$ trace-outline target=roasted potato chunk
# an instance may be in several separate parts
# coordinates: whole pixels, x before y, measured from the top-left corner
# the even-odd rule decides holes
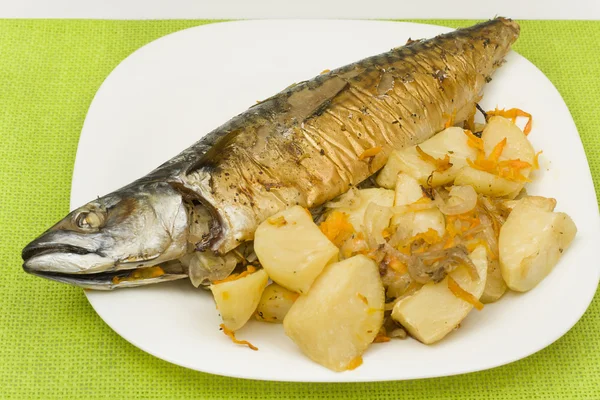
[[[259,321],[275,323],[282,323],[285,316],[298,297],[299,295],[275,283],[273,283],[264,290],[256,310],[256,317]]]
[[[329,265],[315,282],[307,295],[301,295],[288,312],[283,323],[286,334],[295,342],[306,355],[316,362],[335,371],[343,371],[355,366],[357,361],[372,342],[383,324],[384,290],[376,263],[366,256],[358,255],[340,262]]]
[[[210,287],[225,327],[233,331],[237,330],[244,326],[253,314],[256,309],[262,294],[268,282],[268,277],[266,272],[262,269],[241,278],[221,283],[213,284]]]
[[[307,293],[314,280],[328,263],[337,260],[339,250],[320,230],[307,210],[299,206],[295,206],[276,214],[260,224],[255,234],[254,249],[259,260],[271,279],[282,286],[292,291],[300,293]]]
[[[395,305],[392,312],[392,318],[401,324],[413,337],[426,344],[430,344],[440,340],[453,330],[467,315],[473,308],[472,304],[456,296],[449,288],[448,281],[450,277],[465,291],[478,299],[483,292],[486,283],[487,265],[487,255],[484,247],[479,246],[471,253],[470,257],[477,269],[480,279],[473,279],[465,267],[458,268],[438,283],[428,283],[412,295],[399,300]]]
[[[554,207],[552,202],[544,202],[534,199],[525,198],[518,201],[500,231],[499,240],[499,253],[502,275],[509,288],[516,291],[524,292],[533,288],[550,273],[559,260],[561,255],[569,246],[575,236],[577,229],[573,221],[567,214],[547,210]]]

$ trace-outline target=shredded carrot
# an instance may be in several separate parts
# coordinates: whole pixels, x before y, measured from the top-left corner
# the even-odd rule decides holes
[[[393,256],[390,256],[389,259],[388,265],[395,271],[402,274],[408,272],[407,266],[403,263],[397,258]]]
[[[417,234],[410,239],[408,240],[411,242],[421,239],[426,243],[431,244],[429,245],[437,243],[441,241],[441,239],[437,231],[431,228],[429,228],[426,232],[422,232]]]
[[[420,158],[424,161],[428,163],[433,164],[436,168],[435,172],[443,172],[447,170],[452,167],[453,163],[450,163],[450,159],[447,153],[443,159],[437,159],[426,153],[417,145],[416,148]]]
[[[533,162],[533,168],[536,170],[540,169],[539,168],[539,155],[544,151],[540,151],[535,154]]]
[[[454,247],[455,243],[454,244],[454,240],[452,236],[449,236],[443,247],[443,249],[448,249]]]
[[[478,152],[476,160],[467,159],[468,165],[476,169],[487,172],[512,181],[525,182],[531,181],[523,175],[520,170],[533,167],[530,163],[518,159],[499,161],[499,159],[507,143],[507,139],[505,138],[496,145],[488,157],[486,158],[483,151],[478,149]]]
[[[326,69],[324,70],[319,74],[323,75],[321,74],[325,74],[331,71],[330,70],[330,69]]]
[[[428,247],[433,244],[440,242],[442,239],[436,230],[429,228],[426,232],[422,232],[415,235],[405,240],[403,244],[397,249],[401,252],[408,255],[413,254],[417,254],[425,252]],[[413,248],[412,244],[418,240],[422,240],[422,242],[417,248]]]
[[[128,275],[123,277],[115,276],[111,279],[113,284],[118,284],[122,282],[129,281],[133,281],[145,279],[149,279],[159,277],[165,274],[164,270],[159,266],[155,266],[151,267],[148,267],[135,270]]]
[[[501,110],[497,108],[495,110],[489,111],[488,110],[486,114],[489,116],[500,116],[511,119],[514,124],[516,121],[517,117],[525,117],[529,119],[523,130],[523,134],[528,135],[532,128],[532,124],[533,120],[531,114],[517,108],[508,109],[508,110],[503,109]]]
[[[347,369],[348,370],[353,370],[362,365],[363,361],[362,357],[360,356],[359,356],[355,358],[348,364]]]
[[[378,154],[382,151],[382,147],[381,146],[377,146],[366,150],[362,153],[359,156],[359,160],[363,160],[366,158],[372,157]]]
[[[249,342],[245,340],[240,340],[236,339],[235,334],[232,330],[228,329],[224,324],[220,324],[220,326],[224,334],[228,336],[234,343],[248,346],[252,350],[256,351],[259,349],[253,345]]]
[[[491,161],[497,162],[505,147],[507,142],[507,138],[505,137],[504,139],[497,144],[496,145],[493,149],[488,158]]]
[[[466,135],[468,139],[467,143],[470,147],[474,148],[479,151],[483,152],[484,151],[484,147],[482,139],[476,136],[469,130],[463,130]]]
[[[367,305],[368,305],[368,300],[365,296],[360,293],[357,293],[357,297],[363,302]]]
[[[378,333],[376,337],[374,339],[372,343],[380,343],[389,342],[390,340],[390,338],[385,335]]]
[[[339,248],[354,232],[354,226],[349,222],[347,214],[339,211],[332,211],[327,217],[319,226],[320,229],[327,238]]]
[[[277,227],[279,227],[283,226],[287,224],[287,222],[284,217],[285,216],[281,216],[277,217],[272,217],[268,219],[267,220],[268,223]]]
[[[453,294],[457,297],[473,305],[477,310],[482,310],[484,306],[481,302],[470,293],[461,288],[459,284],[450,276],[448,276],[448,287]]]
[[[247,265],[247,270],[242,272],[243,273],[236,273],[232,274],[226,278],[221,280],[217,280],[212,282],[214,284],[219,284],[234,281],[240,279],[249,275],[250,274],[255,273],[256,269],[253,265]]]

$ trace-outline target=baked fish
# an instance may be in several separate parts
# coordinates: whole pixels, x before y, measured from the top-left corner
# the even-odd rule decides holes
[[[252,107],[209,133],[189,148],[145,176],[118,190],[76,209],[23,249],[24,271],[46,278],[95,289],[135,286],[189,277],[195,285],[229,275],[238,263],[252,256],[250,242],[259,223],[276,213],[294,205],[314,209],[362,182],[383,167],[393,150],[420,143],[443,129],[450,118],[457,125],[471,117],[484,86],[519,35],[519,25],[510,19],[498,18],[427,40],[410,41],[406,45],[323,74],[292,86]]]

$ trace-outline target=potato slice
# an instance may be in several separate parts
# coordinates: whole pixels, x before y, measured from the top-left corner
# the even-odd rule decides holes
[[[256,309],[262,294],[268,282],[268,275],[262,268],[260,270],[238,279],[221,283],[211,285],[210,287],[225,327],[233,331],[240,329],[250,318]]]
[[[287,313],[298,297],[299,295],[275,283],[273,283],[264,290],[256,310],[257,319],[260,321],[275,323],[283,323],[284,318]]]
[[[485,288],[480,298],[480,301],[485,304],[493,303],[501,298],[507,290],[507,286],[503,278],[500,266],[498,260],[488,260],[488,268]]]
[[[424,152],[435,158],[442,159],[448,154],[453,167],[441,173],[434,173],[429,183],[436,186],[452,182],[461,168],[467,165],[466,158],[475,159],[477,150],[467,145],[467,137],[462,128],[452,127],[444,130],[419,145]],[[397,174],[401,172],[407,173],[417,179],[421,185],[426,185],[429,177],[434,170],[435,166],[423,160],[419,155],[415,145],[402,150],[396,151],[391,154],[386,164],[377,177],[377,183],[381,186],[391,189],[395,187]]]
[[[520,191],[524,184],[524,182],[519,182],[511,181],[488,172],[479,170],[466,165],[457,175],[454,184],[462,186],[469,185],[473,187],[477,193],[488,196],[499,197],[506,196],[516,192]]]
[[[413,337],[426,344],[430,344],[440,340],[455,328],[467,315],[472,310],[473,305],[457,297],[448,287],[448,276],[438,283],[429,283],[425,285],[414,294],[402,299],[395,304],[392,313],[392,318],[401,324]],[[473,280],[466,268],[461,267],[449,274],[460,286],[464,290],[472,294],[475,298],[479,298],[483,292],[486,283],[487,265],[487,255],[484,246],[479,246],[469,256],[475,265],[480,276],[480,280]]]
[[[272,280],[292,291],[300,293],[307,293],[314,280],[328,263],[337,260],[339,250],[320,230],[307,210],[299,206],[294,206],[271,217],[259,225],[255,233],[254,250],[260,262]]]
[[[286,334],[298,345],[302,352],[316,362],[335,371],[341,371],[351,368],[372,342],[383,324],[384,290],[376,263],[362,254],[343,261],[329,265],[318,278],[308,294],[300,296],[288,312],[283,323]]]
[[[506,138],[506,144],[498,161],[514,160],[518,159],[532,164],[535,156],[534,150],[526,135],[521,131],[519,127],[506,118],[495,116],[490,118],[482,133],[482,139],[485,155],[488,156],[493,150],[495,146]],[[489,196],[513,198],[518,195],[526,182],[512,181],[487,172],[483,171],[467,166],[462,169],[457,175],[455,181],[455,185],[471,185],[478,193]],[[531,170],[530,168],[519,170],[524,177],[529,177]]]
[[[531,144],[521,129],[510,120],[499,116],[492,116],[488,121],[482,133],[481,137],[483,142],[485,154],[489,155],[495,146],[505,138],[507,139],[506,145],[499,159],[500,161],[519,159],[527,162],[532,163],[535,155],[535,152]],[[524,172],[523,175],[527,176]]]
[[[356,231],[366,233],[364,227],[364,219],[367,209],[371,203],[385,207],[392,207],[394,200],[394,191],[381,188],[371,188],[367,189],[356,190],[357,199],[351,207],[340,207],[335,209],[348,215],[348,219]]]
[[[577,229],[571,218],[565,213],[547,211],[552,205],[550,201],[545,203],[534,199],[524,198],[518,202],[509,215],[505,223],[500,230],[499,241],[499,255],[502,274],[509,288],[513,290],[522,292],[530,290],[534,287],[549,274],[557,263],[562,253],[568,248],[576,233]]]
[[[406,238],[411,237],[419,233],[425,232],[429,229],[435,229],[442,238],[445,232],[445,220],[443,215],[436,206],[431,209],[394,215],[391,222],[392,226],[399,226]],[[420,185],[416,179],[409,175],[401,172],[397,177],[395,192],[394,206],[403,206],[411,204],[421,199],[424,195]]]

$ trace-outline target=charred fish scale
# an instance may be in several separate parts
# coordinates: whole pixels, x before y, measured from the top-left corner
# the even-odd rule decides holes
[[[211,132],[199,141],[147,175],[125,187],[78,209],[26,247],[23,253],[25,270],[54,279],[63,272],[58,262],[68,260],[70,267],[66,274],[77,275],[77,279],[60,275],[60,280],[83,286],[81,277],[94,271],[96,282],[86,281],[85,287],[111,288],[120,286],[122,271],[155,265],[186,256],[192,243],[199,249],[223,255],[252,239],[257,226],[268,217],[293,205],[316,208],[366,179],[382,167],[393,150],[422,142],[441,130],[451,116],[457,124],[471,116],[483,87],[519,35],[519,26],[509,19],[497,18],[469,28],[455,31],[429,40],[412,41],[406,45],[331,71],[292,86],[252,107]],[[151,282],[173,279],[183,276],[177,268],[169,268],[179,273],[153,273]],[[95,224],[94,232],[87,232],[87,213],[105,209],[101,218],[94,214],[88,219]],[[85,255],[59,253],[68,248],[83,248],[91,251]],[[117,282],[105,283],[111,273],[120,273]],[[210,220],[196,223],[197,214]],[[73,221],[73,216],[83,212],[84,218]],[[53,244],[56,251],[48,253]]]

